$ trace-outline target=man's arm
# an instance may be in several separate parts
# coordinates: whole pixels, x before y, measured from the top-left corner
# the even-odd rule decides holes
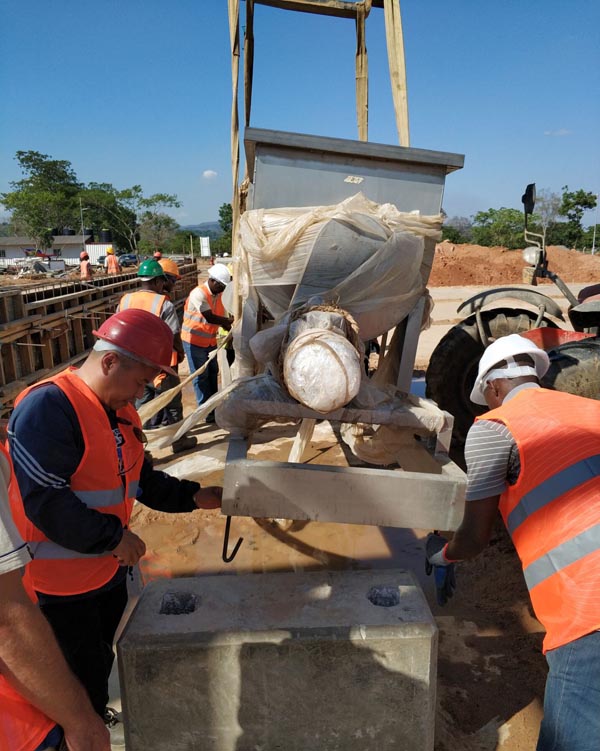
[[[490,539],[498,508],[499,495],[488,498],[467,502],[465,508],[463,519],[453,538],[448,544],[444,552],[449,561],[456,561],[475,557],[486,547]]]
[[[216,315],[211,311],[202,311],[202,314],[208,323],[218,325],[227,331],[231,330],[232,324],[233,323],[231,319],[226,317]]]
[[[102,720],[94,711],[84,689],[71,673],[54,638],[51,628],[37,607],[29,600],[22,586],[20,570],[14,570],[0,575],[0,671],[20,694],[63,728],[69,749],[73,751],[110,751],[109,734]]]
[[[154,470],[150,461],[144,459],[139,483],[140,489],[139,501],[150,508],[168,513],[183,513],[195,510],[199,508],[210,509],[220,508],[222,492],[221,488],[212,486],[201,488],[199,483],[183,479],[179,479],[159,470]]]
[[[173,333],[173,348],[178,354],[178,359],[180,363],[184,358],[184,351],[180,333],[181,327],[174,305],[170,300],[166,300],[161,311],[161,319],[164,320],[171,329]]]
[[[214,325],[218,325],[228,331],[231,329],[232,323],[231,318],[215,315],[212,311],[209,304],[206,299],[203,290],[197,286],[190,294],[189,299],[189,309],[193,312],[200,312],[207,322]]]

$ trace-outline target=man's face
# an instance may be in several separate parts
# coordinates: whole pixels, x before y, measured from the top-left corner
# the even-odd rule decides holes
[[[145,386],[153,381],[160,371],[156,367],[146,365],[126,357],[119,353],[111,352],[108,362],[109,367],[106,371],[105,388],[102,400],[106,406],[116,411],[142,397]]]
[[[216,295],[222,293],[225,289],[227,286],[215,279],[209,277],[208,284],[212,294]]]

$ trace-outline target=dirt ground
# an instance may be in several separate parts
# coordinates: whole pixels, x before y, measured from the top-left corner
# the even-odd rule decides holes
[[[540,624],[533,617],[519,562],[500,519],[489,547],[476,561],[458,564],[456,596],[444,609],[435,604],[432,584],[423,571],[423,541],[427,530],[404,530],[336,524],[297,523],[285,531],[269,521],[235,518],[232,527],[232,544],[240,535],[245,539],[236,560],[227,566],[220,561],[225,520],[215,512],[196,511],[191,515],[173,517],[137,507],[132,527],[145,539],[149,552],[141,568],[145,582],[155,577],[335,568],[407,568],[413,571],[424,590],[439,628],[438,683],[438,709],[436,721],[436,751],[534,751],[541,717],[546,665],[541,649],[543,635]],[[443,243],[438,246],[430,282],[430,287],[520,283],[523,264],[520,252]],[[192,451],[176,459],[167,451],[154,451],[158,468],[208,484],[222,484],[226,434],[214,426],[200,425],[192,431],[201,440],[202,451]],[[567,281],[600,282],[600,259],[552,247],[548,254],[551,268]],[[252,455],[257,459],[286,460],[296,430],[294,426],[266,426],[253,437]],[[328,424],[319,425],[302,461],[310,463],[345,465],[354,461],[340,445]],[[193,409],[193,394],[188,390],[183,398],[187,411]]]
[[[485,285],[493,286],[519,283],[523,282],[522,271],[525,266],[521,250],[510,250],[500,247],[491,248],[474,245],[457,245],[447,242],[438,244],[429,281],[429,287],[450,286]],[[548,267],[568,283],[590,281],[590,283],[600,281],[600,255],[583,254],[573,250],[551,246],[547,248]],[[537,281],[541,284],[553,284],[550,280]]]

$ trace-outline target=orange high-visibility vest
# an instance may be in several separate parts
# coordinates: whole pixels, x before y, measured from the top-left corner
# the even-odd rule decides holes
[[[167,295],[156,293],[150,290],[138,290],[140,291],[125,294],[121,299],[118,308],[118,312],[130,308],[134,308],[146,310],[160,317],[164,304],[169,298]],[[155,387],[158,388],[160,383],[166,376],[165,372],[160,372],[153,381]],[[171,367],[176,367],[178,363],[177,351],[173,350],[170,363]]]
[[[518,481],[501,494],[499,508],[521,561],[536,616],[546,629],[544,652],[559,647],[600,628],[600,402],[546,389],[524,390],[499,407],[475,419],[495,420],[507,426],[514,438],[519,452],[521,467]]]
[[[0,751],[32,751],[37,748],[56,724],[19,694],[8,682],[4,676],[0,674]],[[4,445],[0,441],[0,452],[6,456],[9,462],[11,473],[11,477],[8,488],[9,497],[20,503],[20,496],[18,486],[14,476],[11,459]]]
[[[141,424],[135,408],[131,405],[119,410],[117,416],[124,443],[121,448],[124,480],[120,472],[114,435],[106,412],[95,393],[71,369],[21,392],[15,406],[33,389],[44,383],[53,383],[63,391],[74,409],[82,432],[85,448],[82,460],[70,480],[70,488],[84,505],[98,512],[118,516],[124,528],[128,525],[134,501],[137,495],[139,478],[144,457],[144,447],[140,440]],[[26,576],[35,590],[54,595],[76,595],[97,589],[109,581],[115,574],[120,564],[110,551],[97,554],[84,554],[67,549],[52,541],[27,518],[22,501],[11,498],[11,510],[18,530],[29,546],[33,559],[27,569]]]
[[[91,265],[89,260],[84,260],[80,262],[80,276],[81,280],[91,280],[92,278]]]
[[[181,333],[182,340],[199,347],[213,347],[217,345],[217,333],[219,329],[219,324],[209,324],[201,313],[196,311],[189,310],[189,302],[190,298],[188,297],[185,303]],[[211,292],[207,282],[200,286],[204,293],[205,298],[210,307],[213,314],[224,317],[226,316],[221,294],[215,295]]]
[[[135,292],[125,294],[121,299],[118,306],[118,312],[131,308],[145,310],[155,315],[160,317],[164,304],[167,299],[166,295],[161,294],[148,290],[140,290]]]
[[[111,254],[107,256],[107,274],[116,274],[120,273],[121,269],[120,265],[116,256]]]

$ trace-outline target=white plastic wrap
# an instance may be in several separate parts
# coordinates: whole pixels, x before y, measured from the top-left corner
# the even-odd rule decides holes
[[[360,354],[346,337],[335,331],[319,329],[308,329],[294,339],[286,349],[283,364],[283,376],[286,387],[292,396],[307,407],[321,413],[326,414],[346,405],[359,391],[362,371]]]
[[[360,193],[334,206],[251,210],[244,213],[240,221],[242,295],[246,298],[254,287],[275,319],[283,318],[289,308],[305,304],[332,303],[348,311],[358,322],[360,338],[365,341],[388,331],[406,317],[424,291],[430,264],[428,258],[430,247],[440,237],[441,217],[399,212],[392,204],[379,205],[367,199]],[[424,256],[425,241],[429,250]]]

